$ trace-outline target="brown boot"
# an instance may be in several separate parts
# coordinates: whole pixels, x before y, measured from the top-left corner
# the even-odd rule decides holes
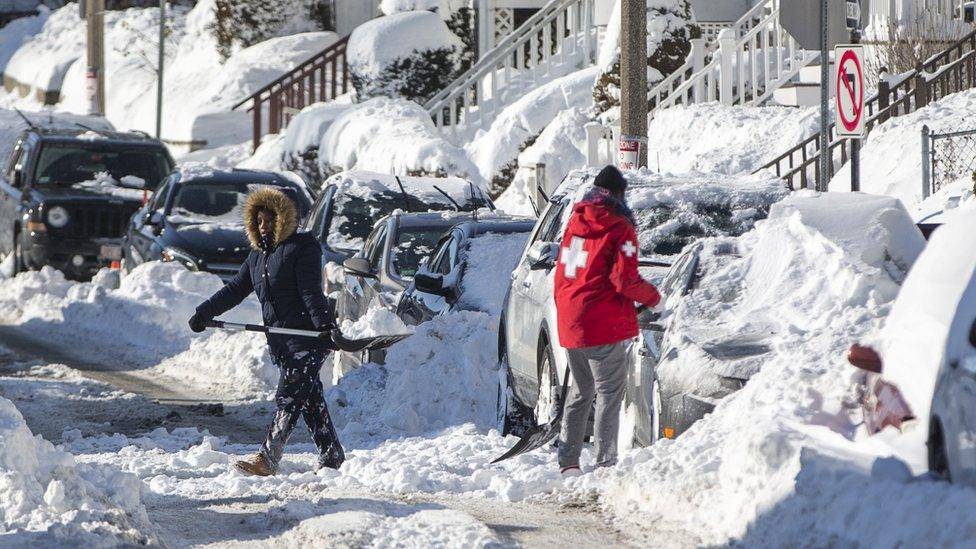
[[[274,470],[268,463],[263,454],[260,453],[248,459],[236,461],[234,465],[240,471],[246,474],[258,476],[270,476],[274,474]]]

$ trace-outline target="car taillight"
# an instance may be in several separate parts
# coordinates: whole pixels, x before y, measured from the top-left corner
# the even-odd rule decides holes
[[[883,365],[881,357],[873,348],[855,344],[849,348],[847,359],[853,366],[872,373],[876,373],[881,374]]]

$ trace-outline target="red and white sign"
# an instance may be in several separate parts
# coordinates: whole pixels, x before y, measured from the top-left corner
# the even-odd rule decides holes
[[[617,166],[622,170],[632,170],[638,168],[640,147],[640,139],[636,137],[626,136],[621,136],[618,143],[618,162]]]
[[[836,85],[835,100],[836,118],[836,133],[837,137],[860,138],[865,137],[865,95],[863,69],[864,45],[843,45],[835,47]]]

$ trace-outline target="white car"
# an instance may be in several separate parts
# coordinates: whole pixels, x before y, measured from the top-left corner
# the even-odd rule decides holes
[[[878,428],[886,426],[892,408],[908,407],[901,415],[915,420],[899,426],[906,436],[916,440],[907,446],[926,453],[929,469],[938,475],[956,482],[976,486],[976,249],[971,241],[976,231],[976,211],[960,212],[936,230],[906,278],[881,334],[878,353],[866,352],[863,347],[852,353],[853,363],[882,377],[873,384],[882,387],[889,386],[890,398],[867,399],[865,409],[875,414]],[[868,397],[879,391],[870,391]]]

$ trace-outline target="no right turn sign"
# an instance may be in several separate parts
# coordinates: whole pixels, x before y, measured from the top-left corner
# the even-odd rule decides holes
[[[865,120],[865,95],[863,71],[864,47],[860,45],[844,45],[835,47],[836,84],[835,101],[836,118],[835,116],[836,132],[837,137],[862,138],[866,135]]]

